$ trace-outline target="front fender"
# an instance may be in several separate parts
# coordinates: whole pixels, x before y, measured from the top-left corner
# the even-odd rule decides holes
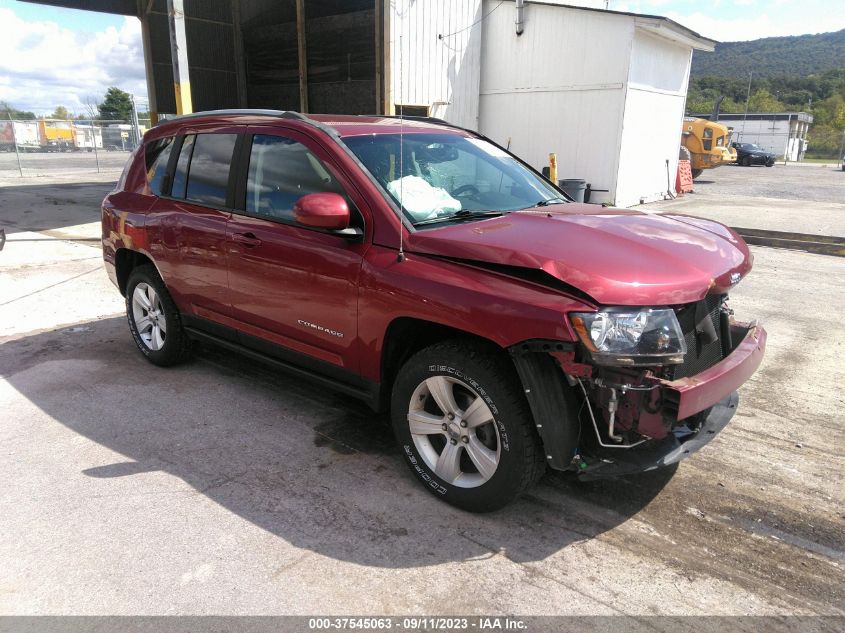
[[[367,252],[363,265],[359,289],[359,334],[362,351],[361,370],[365,377],[378,382],[380,375],[379,361],[388,326],[397,318],[406,317],[445,326],[489,340],[504,349],[530,339],[545,339],[557,341],[575,341],[576,337],[565,317],[567,312],[593,309],[583,302],[556,290],[508,276],[432,257],[410,254],[401,262],[397,261],[396,251],[375,246]]]

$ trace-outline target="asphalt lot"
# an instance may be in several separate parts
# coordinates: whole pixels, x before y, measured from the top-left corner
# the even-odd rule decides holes
[[[830,165],[779,163],[770,168],[763,166],[746,167],[727,165],[705,171],[694,183],[694,193],[684,195],[674,200],[645,205],[641,209],[652,212],[672,212],[711,218],[735,227],[772,230],[806,234],[845,237],[845,172]]]
[[[845,259],[755,247],[755,271],[738,286],[731,303],[739,316],[761,318],[770,333],[764,366],[742,390],[738,415],[714,442],[675,470],[609,482],[578,484],[561,475],[548,475],[534,492],[501,512],[480,517],[449,508],[422,490],[401,462],[386,422],[358,403],[207,347],[188,365],[166,370],[153,367],[135,350],[122,313],[122,299],[106,278],[100,262],[97,204],[117,176],[22,179],[0,174],[0,218],[10,240],[0,255],[0,453],[0,613],[5,614],[703,614],[845,614],[845,465],[843,280]],[[648,210],[730,212],[728,200],[745,196],[746,180],[728,183],[741,168],[724,168],[695,194]],[[838,226],[836,200],[806,200]],[[754,184],[771,192],[787,172],[777,168],[754,170],[774,182]],[[767,196],[755,202],[761,218],[770,207]]]

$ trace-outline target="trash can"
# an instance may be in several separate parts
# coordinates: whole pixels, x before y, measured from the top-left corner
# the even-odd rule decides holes
[[[577,202],[584,202],[585,191],[587,187],[586,179],[563,179],[558,181],[559,187]]]

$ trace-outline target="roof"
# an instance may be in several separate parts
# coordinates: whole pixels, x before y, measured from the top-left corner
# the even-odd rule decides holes
[[[719,122],[725,121],[758,120],[787,120],[791,119],[809,123],[813,123],[813,116],[807,112],[799,111],[788,111],[784,112],[777,112],[771,113],[761,112],[735,113],[719,113]],[[706,114],[693,114],[689,116],[700,118],[712,119],[712,113]]]
[[[713,52],[718,41],[704,36],[667,17],[663,16],[581,6],[564,4],[547,1],[532,1],[531,5],[539,5],[552,6],[575,10],[595,12],[629,17],[634,18],[638,26],[663,37],[684,43],[695,49]]]
[[[246,124],[265,125],[285,121],[318,128],[332,135],[347,137],[373,134],[398,133],[401,125],[403,133],[409,134],[435,131],[439,133],[468,134],[465,130],[452,126],[444,121],[414,117],[398,117],[375,115],[307,114],[290,111],[255,109],[233,109],[200,112],[164,119],[154,128],[155,134],[151,134],[151,138],[162,136],[172,129],[189,125],[216,124]]]

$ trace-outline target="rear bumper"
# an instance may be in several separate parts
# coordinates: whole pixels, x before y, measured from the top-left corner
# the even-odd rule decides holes
[[[612,455],[604,455],[598,460],[588,464],[584,464],[578,472],[578,478],[582,480],[593,480],[611,478],[653,470],[677,463],[693,454],[712,440],[728,423],[735,413],[738,402],[738,396],[735,391],[716,404],[696,432],[692,433],[685,427],[678,428],[661,441],[647,446],[630,450],[615,450]]]
[[[734,324],[731,331],[736,335],[744,335],[728,356],[708,369],[693,376],[672,381],[662,381],[664,388],[664,399],[675,401],[677,408],[677,420],[683,420],[714,405],[739,388],[758,369],[764,354],[767,335],[765,330],[757,324]]]

